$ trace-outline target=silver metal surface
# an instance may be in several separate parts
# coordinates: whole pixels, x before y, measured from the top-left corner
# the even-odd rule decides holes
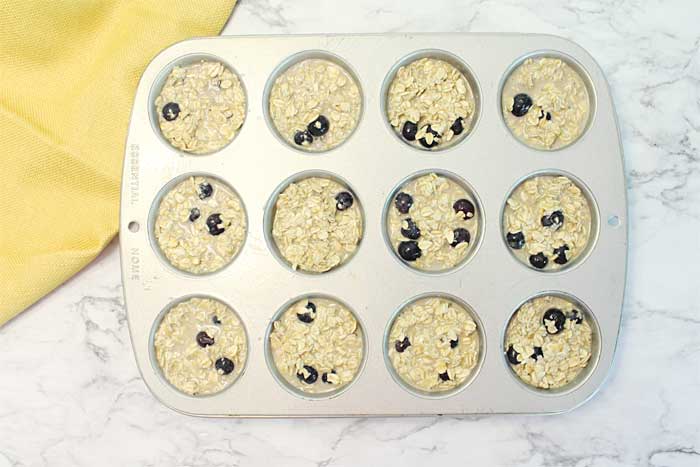
[[[564,39],[546,35],[496,34],[394,34],[372,35],[212,37],[181,42],[160,53],[146,69],[137,90],[125,152],[121,213],[121,254],[125,298],[134,353],[143,378],[154,395],[170,408],[190,414],[213,416],[315,416],[503,413],[555,413],[570,410],[590,398],[601,386],[611,365],[617,340],[625,282],[627,245],[627,218],[622,156],[614,108],[605,78],[596,62],[579,46]],[[289,300],[303,295],[325,295],[338,298],[352,308],[364,325],[367,352],[365,366],[351,387],[332,398],[301,398],[280,385],[266,365],[264,339],[273,315]],[[470,385],[448,397],[430,398],[411,393],[394,381],[385,363],[383,343],[385,328],[397,309],[414,297],[431,292],[458,296],[478,315],[485,336],[483,364]],[[469,183],[482,203],[483,228],[479,248],[466,264],[446,274],[423,274],[399,263],[385,243],[383,209],[388,197],[408,175],[432,169],[454,173]],[[264,229],[265,206],[283,181],[303,171],[326,171],[348,182],[362,203],[366,231],[356,254],[346,265],[323,275],[294,273],[269,250]],[[248,217],[247,239],[237,259],[217,273],[197,277],[176,271],[160,257],[151,240],[149,214],[166,184],[186,173],[214,174],[234,188],[243,201]],[[354,134],[343,144],[327,153],[304,153],[285,144],[266,122],[264,91],[269,79],[292,55],[307,51],[328,52],[345,61],[357,76],[363,97],[362,117]],[[539,170],[573,173],[591,192],[598,226],[592,249],[574,268],[545,275],[518,262],[502,241],[501,212],[507,195],[517,181]],[[159,315],[170,303],[191,295],[208,295],[229,304],[243,320],[249,339],[249,353],[244,373],[232,386],[213,396],[192,397],[177,391],[164,380],[152,356],[151,337]],[[459,57],[473,74],[481,110],[472,133],[464,141],[438,152],[422,151],[402,143],[391,130],[382,111],[383,83],[394,66],[410,54],[433,49]],[[528,389],[514,376],[503,358],[503,337],[511,315],[523,301],[544,291],[557,291],[576,297],[596,319],[598,356],[573,390],[547,392]],[[511,136],[500,113],[500,87],[508,69],[525,55],[544,50],[576,61],[587,75],[595,104],[588,130],[574,145],[550,153],[528,148]],[[247,94],[247,116],[239,135],[224,150],[205,156],[187,155],[171,147],[159,133],[152,102],[172,66],[198,58],[204,54],[223,60],[239,74]]]

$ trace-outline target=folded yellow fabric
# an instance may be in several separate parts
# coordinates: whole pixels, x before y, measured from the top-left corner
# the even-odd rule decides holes
[[[218,34],[231,13],[236,0],[81,0],[59,1],[35,0],[0,0],[0,152],[2,159],[0,170],[0,326],[62,283],[96,257],[117,233],[121,168],[128,121],[134,92],[141,73],[152,57],[168,45],[188,37]]]

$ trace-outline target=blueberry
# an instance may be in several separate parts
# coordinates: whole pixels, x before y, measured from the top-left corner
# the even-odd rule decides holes
[[[525,244],[525,238],[523,232],[517,232],[513,233],[507,232],[506,238],[508,245],[513,249],[522,249]]]
[[[539,357],[544,357],[542,348],[537,346],[533,347],[533,354],[530,355],[530,358],[532,358],[536,361],[537,361]]]
[[[297,131],[294,135],[294,143],[301,146],[306,144],[307,145],[312,143],[313,141],[313,136],[307,130],[303,131]]]
[[[315,120],[308,124],[307,131],[313,136],[319,137],[322,136],[328,132],[330,123],[328,119],[324,115],[319,115]]]
[[[578,310],[574,309],[572,312],[571,316],[568,318],[576,324],[582,324],[583,320],[583,318],[581,314]]]
[[[421,234],[421,232],[414,221],[410,218],[408,218],[403,221],[407,223],[407,228],[401,227],[400,231],[403,236],[410,239],[415,240],[419,238]]]
[[[332,382],[327,379],[329,373],[325,372],[322,375],[322,381],[325,383],[329,384],[333,384]],[[331,370],[330,374],[336,374],[336,372],[335,370]]]
[[[447,371],[444,372],[439,374],[438,373],[439,378],[443,381],[449,381],[450,379],[450,378]]]
[[[304,313],[297,313],[297,315],[296,315],[300,322],[309,323],[313,322],[315,318],[311,315],[311,313],[306,312]]]
[[[309,376],[304,377],[304,373],[301,371],[297,373],[298,379],[308,384],[312,384],[316,382],[318,378],[318,373],[316,369],[307,365],[302,366]]]
[[[438,145],[439,143],[440,135],[437,131],[433,130],[429,124],[426,129],[426,135],[430,133],[432,136],[430,143],[426,137],[419,138],[419,143],[424,147],[429,149]]]
[[[453,131],[454,135],[458,135],[462,133],[464,130],[463,122],[463,118],[462,117],[458,117],[449,128]]]
[[[310,311],[302,313],[297,313],[297,318],[301,321],[305,323],[310,323],[314,321],[315,317],[316,307],[314,303],[308,302],[305,308]]]
[[[566,321],[566,317],[564,313],[559,309],[555,308],[549,308],[543,315],[542,323],[543,323],[548,334],[556,334],[560,333],[563,329]],[[553,331],[548,322],[553,323],[554,327]]]
[[[354,201],[353,195],[348,192],[344,191],[339,193],[335,197],[337,210],[342,211],[349,209],[353,205]]]
[[[220,213],[213,213],[207,218],[206,223],[208,227],[212,228],[223,222],[220,216]]]
[[[196,340],[199,346],[202,347],[206,347],[210,345],[213,345],[215,342],[214,338],[210,337],[205,331],[200,331],[196,336]]]
[[[226,357],[222,357],[217,359],[215,363],[215,368],[221,371],[223,375],[227,375],[234,371],[235,366],[232,360]]]
[[[190,222],[195,222],[201,215],[201,213],[199,209],[195,207],[190,210],[189,218]]]
[[[414,141],[418,130],[418,127],[416,123],[410,121],[406,121],[403,126],[401,133],[404,139],[410,141]]]
[[[213,188],[211,184],[209,183],[204,182],[199,185],[199,188],[198,197],[203,200],[209,197],[213,194]]]
[[[523,93],[521,93],[514,96],[513,102],[513,106],[511,112],[514,116],[519,117],[525,116],[533,104],[531,97]]]
[[[565,244],[553,250],[554,256],[555,254],[554,262],[558,264],[563,265],[567,263],[568,259],[566,253],[569,249],[568,245]]]
[[[450,340],[450,348],[456,348],[458,346],[459,342],[459,338],[458,338],[454,340]]]
[[[542,216],[541,221],[542,226],[547,227],[553,227],[556,231],[563,225],[564,221],[564,217],[563,213],[559,210],[557,210],[548,215]]]
[[[475,214],[475,208],[474,204],[470,201],[466,199],[457,199],[453,204],[453,209],[455,213],[462,212],[463,214],[463,219],[466,220],[473,218]]]
[[[507,350],[506,355],[508,360],[512,365],[516,365],[520,364],[520,362],[518,358],[520,354],[514,349],[513,345],[510,345]]]
[[[214,315],[212,318],[212,320],[213,324],[218,325],[220,325],[222,323],[218,316]]]
[[[416,241],[404,241],[399,243],[398,250],[399,255],[403,260],[411,262],[416,260],[422,256],[422,252]]]
[[[563,225],[564,221],[564,214],[559,210],[557,210],[552,212],[552,213],[548,215],[542,216],[541,220],[541,224],[546,227],[554,226],[555,229],[559,229]]]
[[[178,103],[172,102],[168,102],[162,109],[162,114],[163,118],[167,121],[173,121],[178,117],[181,110]]]
[[[214,213],[209,216],[206,221],[207,226],[210,234],[214,236],[218,236],[226,230],[217,226],[223,222],[219,213]]]
[[[538,253],[533,255],[530,255],[529,260],[530,264],[534,267],[538,269],[542,269],[546,266],[548,262],[548,258],[541,252]]]
[[[411,343],[408,337],[406,335],[402,341],[397,340],[395,343],[395,348],[397,352],[402,353],[410,346],[411,346]]]
[[[463,228],[458,228],[453,231],[453,242],[449,245],[453,248],[462,243],[470,243],[470,234],[468,230]]]
[[[397,210],[402,214],[407,214],[413,204],[413,199],[411,195],[405,192],[401,192],[396,195],[394,204]]]
[[[564,223],[564,216],[562,212],[560,211],[554,211],[550,216],[550,218],[553,223],[554,227],[558,230]]]

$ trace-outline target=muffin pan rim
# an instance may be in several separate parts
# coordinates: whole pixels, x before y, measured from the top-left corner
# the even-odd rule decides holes
[[[323,293],[310,292],[310,293],[297,296],[282,304],[271,316],[263,338],[263,351],[265,355],[265,361],[269,371],[280,386],[288,392],[298,398],[310,401],[333,399],[342,395],[347,391],[362,377],[370,350],[365,326],[361,318],[347,302],[335,296]],[[353,379],[343,387],[336,390],[323,393],[305,393],[287,382],[281,374],[274,361],[271,350],[270,339],[273,323],[279,319],[292,305],[301,300],[306,299],[311,300],[314,298],[320,298],[330,300],[340,304],[350,311],[358,324],[362,333],[363,347],[362,360]]]
[[[249,113],[249,107],[250,101],[248,92],[245,83],[240,74],[229,62],[217,55],[205,52],[193,52],[175,58],[163,67],[153,81],[149,89],[148,96],[148,111],[150,123],[152,130],[165,146],[183,157],[203,157],[212,155],[224,151],[237,138],[244,127]],[[245,97],[244,114],[244,118],[242,124],[233,137],[221,148],[203,153],[196,153],[183,150],[174,146],[168,141],[162,133],[157,115],[155,101],[162,89],[169,75],[176,66],[186,66],[201,62],[199,61],[217,61],[221,63],[238,78]]]
[[[481,200],[472,185],[466,180],[458,174],[447,170],[434,168],[426,168],[408,175],[398,182],[389,194],[382,209],[382,234],[390,254],[404,267],[414,273],[435,277],[455,273],[467,266],[478,253],[483,240],[484,226],[486,225],[485,214]],[[477,220],[478,232],[473,238],[470,246],[471,250],[459,263],[452,267],[447,269],[434,271],[415,268],[399,257],[391,242],[388,225],[388,216],[394,200],[402,187],[419,177],[431,174],[435,174],[449,179],[458,185],[468,193],[475,203],[476,213],[479,216]]]
[[[240,255],[246,245],[250,231],[250,225],[248,213],[245,203],[243,199],[233,186],[220,176],[205,172],[199,171],[183,173],[173,178],[159,189],[150,206],[147,221],[147,229],[150,246],[154,253],[167,268],[175,274],[182,274],[196,279],[205,278],[222,272],[232,264]],[[158,215],[158,211],[163,198],[174,189],[177,185],[190,177],[203,177],[213,179],[227,187],[238,199],[241,205],[246,223],[246,226],[243,240],[237,252],[220,268],[216,270],[202,273],[195,273],[178,268],[170,262],[161,248],[155,236],[155,226]]]
[[[225,392],[241,380],[245,375],[252,349],[251,345],[250,336],[244,321],[235,308],[231,306],[229,302],[211,294],[191,293],[177,297],[165,305],[158,313],[153,321],[149,335],[149,357],[152,369],[162,381],[166,385],[172,390],[186,397],[197,399],[201,399],[212,398]],[[243,362],[243,367],[235,378],[221,390],[212,393],[199,395],[192,395],[181,390],[168,380],[157,360],[155,349],[155,336],[163,320],[172,308],[193,298],[208,299],[216,301],[222,304],[232,311],[239,321],[244,332],[246,340],[246,356]]]
[[[573,270],[586,261],[594,250],[601,230],[600,213],[595,196],[586,183],[582,181],[579,177],[565,170],[549,168],[544,168],[524,175],[515,181],[507,193],[501,205],[500,212],[499,221],[501,232],[500,236],[504,246],[516,262],[530,270],[534,271],[539,274],[545,274],[549,275],[564,274]],[[591,226],[588,241],[582,253],[576,258],[559,268],[553,269],[538,269],[531,265],[521,261],[507,243],[506,236],[507,231],[505,227],[504,218],[508,200],[517,188],[530,179],[540,176],[565,176],[570,180],[580,189],[587,201],[590,210],[591,218]]]
[[[270,73],[263,89],[262,100],[262,109],[264,118],[268,128],[275,138],[284,145],[305,155],[325,155],[344,145],[354,136],[362,123],[364,114],[367,104],[363,86],[359,76],[350,63],[341,56],[322,49],[310,49],[300,51],[283,59]],[[270,114],[269,105],[269,100],[272,89],[277,79],[294,65],[310,59],[317,59],[326,60],[342,68],[354,81],[358,88],[360,95],[360,108],[356,125],[346,138],[334,147],[323,150],[309,150],[302,147],[293,145],[285,140],[277,128]]]
[[[388,130],[395,137],[403,144],[422,153],[441,153],[455,148],[468,140],[477,129],[482,112],[482,100],[481,87],[478,77],[466,61],[461,57],[444,49],[432,48],[425,48],[408,53],[401,57],[386,73],[381,85],[381,89],[379,98],[380,110]],[[403,139],[390,123],[387,112],[387,103],[389,90],[399,69],[423,58],[435,58],[446,62],[456,68],[464,77],[470,86],[475,103],[474,111],[472,115],[470,128],[467,133],[446,145],[433,150],[409,143]]]
[[[382,352],[387,369],[395,383],[403,389],[414,396],[419,398],[439,400],[452,397],[466,390],[479,376],[487,354],[487,346],[483,324],[477,312],[464,299],[448,293],[437,291],[433,292],[425,292],[409,298],[393,310],[384,330],[382,340]],[[455,303],[460,306],[467,312],[477,325],[477,333],[479,337],[479,352],[478,361],[471,373],[462,383],[451,389],[444,391],[429,392],[412,386],[399,375],[389,356],[389,337],[395,321],[402,312],[409,306],[424,298],[442,298]]]
[[[302,171],[291,175],[282,181],[273,191],[269,196],[268,200],[265,204],[263,218],[263,229],[265,242],[269,251],[287,271],[297,274],[309,276],[328,275],[350,264],[361,248],[366,232],[367,223],[362,201],[355,190],[353,186],[342,177],[329,171],[311,169]],[[307,271],[299,268],[292,269],[290,263],[284,258],[277,245],[272,233],[274,222],[274,218],[276,211],[276,204],[279,196],[290,184],[314,177],[325,178],[334,181],[342,185],[349,190],[358,205],[362,223],[362,233],[353,253],[348,257],[346,261],[324,272]]]
[[[557,413],[572,409],[591,397],[598,390],[611,364],[616,341],[606,329],[619,329],[620,305],[624,288],[627,222],[624,186],[621,182],[621,148],[609,89],[596,63],[583,49],[564,39],[542,35],[492,34],[377,34],[361,35],[271,37],[267,36],[206,38],[178,43],[159,55],[147,69],[139,87],[126,147],[122,193],[121,244],[124,286],[132,342],[139,367],[150,390],[167,405],[187,414],[214,416],[313,416],[515,412],[520,413]],[[536,49],[542,42],[580,58],[599,90],[597,115],[588,132],[602,134],[611,144],[605,147],[610,172],[590,186],[600,204],[600,215],[606,218],[615,213],[622,221],[616,231],[603,225],[596,250],[579,268],[571,269],[567,275],[552,275],[549,289],[565,289],[604,316],[600,325],[605,331],[602,358],[589,379],[573,393],[541,403],[541,398],[508,389],[500,378],[500,392],[516,396],[491,403],[483,384],[494,379],[501,365],[491,351],[478,378],[471,382],[468,399],[464,392],[438,402],[406,397],[385,384],[394,385],[383,364],[380,373],[370,354],[363,375],[343,397],[325,401],[302,402],[291,400],[273,389],[263,391],[279,398],[264,408],[240,405],[240,397],[251,388],[250,380],[263,387],[271,377],[256,370],[254,354],[250,351],[245,378],[208,400],[184,398],[163,387],[142,364],[144,346],[140,322],[153,315],[152,306],[139,306],[154,301],[160,309],[169,296],[160,284],[168,281],[196,289],[197,295],[222,296],[225,303],[231,303],[231,280],[245,278],[240,272],[257,260],[263,269],[270,269],[269,253],[258,251],[262,235],[258,230],[260,204],[250,200],[250,186],[238,185],[242,175],[230,172],[237,165],[230,160],[261,129],[258,109],[249,105],[245,126],[232,144],[210,158],[180,158],[162,170],[143,174],[143,168],[159,168],[165,161],[154,159],[153,152],[152,137],[135,125],[143,118],[143,88],[167,59],[204,49],[236,64],[239,78],[247,84],[248,100],[260,91],[246,65],[240,65],[239,45],[276,45],[278,60],[306,48],[326,48],[342,56],[360,71],[367,105],[363,119],[352,142],[353,147],[370,147],[357,136],[372,134],[373,128],[388,161],[403,161],[397,175],[369,189],[368,180],[356,179],[357,169],[349,169],[342,159],[352,151],[344,143],[329,157],[308,158],[270,143],[277,158],[285,157],[292,169],[272,168],[269,175],[275,182],[309,167],[332,171],[353,182],[353,190],[363,201],[365,220],[377,218],[379,226],[366,225],[362,248],[348,265],[353,271],[338,269],[335,277],[302,278],[285,276],[290,284],[281,284],[281,296],[308,294],[310,289],[348,298],[356,292],[339,292],[333,281],[353,279],[353,272],[367,266],[370,255],[387,252],[383,242],[366,242],[370,236],[381,235],[381,206],[397,177],[427,166],[441,166],[468,179],[485,204],[486,215],[493,219],[510,183],[517,178],[507,166],[492,188],[482,184],[487,176],[478,157],[493,155],[478,149],[489,134],[508,151],[523,153],[516,164],[551,165],[581,175],[589,170],[580,163],[581,140],[565,149],[570,157],[549,158],[545,152],[534,158],[503,135],[486,103],[500,92],[486,80],[481,91],[484,101],[479,125],[464,146],[458,145],[448,155],[413,155],[395,148],[377,123],[385,117],[374,108],[373,96],[379,94],[382,75],[399,57],[430,44],[467,58],[473,52],[477,58],[469,61],[477,76],[484,77],[484,64],[505,69],[504,57],[521,55],[526,48]],[[152,262],[142,232],[127,231],[128,222],[143,222],[143,204],[152,201],[153,178],[160,187],[190,165],[215,174],[236,190],[248,209],[249,240],[237,260],[205,281],[167,274],[160,262]],[[494,342],[493,329],[508,319],[515,303],[500,307],[509,297],[488,297],[488,290],[461,287],[471,281],[484,282],[473,275],[490,261],[503,262],[506,255],[501,241],[494,242],[495,235],[501,235],[500,221],[486,226],[481,252],[458,274],[432,279],[407,277],[405,286],[412,289],[410,295],[461,286],[455,296],[468,303],[483,320],[487,339]],[[391,298],[380,299],[364,294],[347,301],[359,317],[366,318],[367,336],[374,340],[373,321],[386,319]],[[606,301],[579,280],[600,264],[599,258],[607,253],[614,285],[603,287],[612,291]],[[235,299],[236,309],[251,337],[261,329],[257,314],[270,315],[245,293]],[[509,267],[513,274],[510,294],[519,300],[530,296],[542,280],[529,271],[517,271]],[[386,64],[382,70],[363,69],[360,50]],[[486,59],[478,57],[482,45],[494,45],[501,50]],[[366,390],[366,380],[384,391],[374,398]],[[613,185],[601,199],[598,191],[605,181]],[[387,271],[405,277],[398,266],[387,265]],[[262,276],[252,273],[250,280],[256,285]],[[264,200],[272,188],[263,182]],[[477,167],[476,178],[463,173]],[[367,47],[376,43],[381,53]],[[268,60],[265,73],[274,66]],[[258,345],[251,341],[249,350]],[[381,192],[381,202],[374,199]]]
[[[533,151],[545,153],[557,153],[577,144],[586,137],[596,117],[598,106],[598,93],[588,70],[580,62],[570,55],[566,53],[552,49],[543,48],[531,51],[522,55],[512,62],[503,73],[498,85],[498,99],[497,103],[498,107],[497,111],[501,118],[502,125],[508,134],[525,148]],[[515,70],[528,59],[535,59],[537,58],[556,58],[561,60],[568,65],[578,74],[587,90],[589,102],[589,113],[588,118],[583,130],[579,136],[566,145],[558,148],[540,148],[529,145],[513,134],[503,114],[503,90],[508,79]]]
[[[522,301],[511,313],[501,330],[500,353],[504,364],[514,380],[525,389],[543,397],[555,397],[564,396],[575,391],[584,384],[596,369],[600,361],[602,332],[595,314],[585,303],[573,294],[558,290],[551,290],[538,291]],[[587,365],[581,371],[574,380],[559,388],[551,389],[539,388],[528,384],[519,377],[508,361],[506,355],[506,346],[507,330],[515,315],[523,305],[535,299],[548,296],[552,296],[564,299],[580,307],[583,314],[588,319],[592,331],[591,344],[592,342],[591,356]]]

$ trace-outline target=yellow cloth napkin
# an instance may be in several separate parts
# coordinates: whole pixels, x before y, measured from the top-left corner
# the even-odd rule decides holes
[[[151,58],[168,45],[188,37],[218,34],[231,12],[236,0],[66,0],[0,0],[0,245],[0,326],[62,283],[95,258],[117,233],[121,169],[126,133],[134,92],[140,75]]]

